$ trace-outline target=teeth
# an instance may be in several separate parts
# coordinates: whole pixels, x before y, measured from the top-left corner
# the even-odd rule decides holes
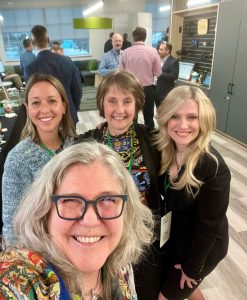
[[[52,118],[50,117],[48,118],[41,118],[40,120],[45,122],[48,121],[52,120]]]
[[[120,120],[124,119],[124,117],[122,116],[114,116],[114,118]]]
[[[190,134],[189,132],[177,132],[177,135],[182,136],[186,136]]]
[[[100,237],[87,237],[81,236],[77,236],[75,237],[78,242],[83,243],[88,243],[88,244],[97,242],[98,241],[102,238]]]

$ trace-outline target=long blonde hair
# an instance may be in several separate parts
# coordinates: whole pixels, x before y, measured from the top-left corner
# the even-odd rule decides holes
[[[161,167],[160,174],[161,174],[168,170],[173,163],[176,162],[176,155],[177,151],[175,143],[168,134],[167,127],[168,122],[172,116],[179,108],[179,107],[189,99],[191,99],[198,104],[199,124],[200,127],[198,136],[191,143],[187,148],[185,162],[185,168],[181,178],[177,181],[172,181],[172,185],[174,189],[181,189],[185,187],[187,191],[194,196],[198,193],[200,188],[203,183],[202,181],[195,177],[194,172],[196,165],[204,153],[208,154],[218,163],[217,159],[210,151],[210,143],[211,137],[216,125],[216,117],[215,110],[210,100],[200,88],[192,86],[180,86],[173,89],[167,96],[158,108],[158,114],[157,119],[159,127],[159,132],[157,136],[156,143],[158,150],[161,151]]]
[[[122,187],[123,193],[127,195],[128,199],[123,211],[124,229],[121,239],[118,245],[108,258],[104,266],[106,273],[106,282],[104,282],[104,299],[112,299],[111,295],[112,291],[112,281],[121,268],[126,266],[131,263],[137,262],[145,247],[149,245],[152,240],[154,223],[151,210],[141,203],[140,199],[140,195],[132,178],[119,158],[118,154],[103,144],[85,142],[69,147],[54,157],[48,163],[40,172],[24,196],[14,220],[14,228],[18,241],[15,247],[31,250],[41,254],[46,260],[56,266],[71,293],[79,293],[83,294],[81,283],[82,278],[78,271],[66,257],[66,253],[62,253],[50,237],[47,226],[51,205],[51,196],[60,184],[64,176],[69,168],[76,164],[90,165],[94,162],[99,160],[107,167]]]

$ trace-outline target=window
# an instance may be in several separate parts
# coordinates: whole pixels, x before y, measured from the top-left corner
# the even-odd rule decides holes
[[[64,50],[64,54],[72,57],[75,56],[86,56],[90,54],[89,45],[89,31],[86,29],[73,29],[73,18],[80,18],[81,16],[82,7],[76,7],[70,8],[66,7],[62,8],[29,9],[3,10],[1,11],[4,21],[2,29],[6,60],[19,60],[21,52],[24,51],[22,41],[28,36],[30,36],[30,31],[32,27],[38,24],[44,25],[47,29],[51,42],[55,40],[60,42]]]

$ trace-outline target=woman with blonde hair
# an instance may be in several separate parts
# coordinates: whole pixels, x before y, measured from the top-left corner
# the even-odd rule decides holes
[[[96,300],[136,300],[136,295],[132,269],[130,265],[138,260],[144,249],[151,242],[153,233],[153,220],[151,211],[141,203],[138,191],[131,177],[119,158],[118,154],[104,145],[96,143],[83,143],[69,147],[54,157],[41,171],[34,182],[26,193],[15,217],[14,226],[18,239],[13,247],[5,249],[0,258],[0,299],[9,299],[13,297],[29,299],[60,299],[67,300],[71,299]]]
[[[11,243],[15,238],[12,231],[12,220],[25,189],[32,183],[38,170],[44,166],[53,156],[69,145],[73,143],[75,132],[74,126],[72,122],[69,110],[67,97],[64,89],[61,83],[55,78],[51,76],[42,74],[35,74],[30,79],[26,87],[25,104],[27,115],[26,123],[23,129],[21,141],[9,152],[4,165],[4,169],[2,185],[3,213],[3,235],[7,243]]]
[[[166,258],[164,265],[166,269],[159,299],[177,300],[186,298],[193,299],[204,299],[198,288],[199,283],[209,274],[226,255],[228,247],[228,224],[226,214],[229,201],[230,173],[228,168],[218,151],[211,146],[211,136],[216,126],[216,117],[214,108],[210,100],[199,88],[190,86],[180,86],[171,91],[162,103],[158,110],[159,133],[156,142],[157,147],[161,153],[161,166],[159,184],[163,200],[163,218],[172,225],[165,228],[171,234],[164,239]]]

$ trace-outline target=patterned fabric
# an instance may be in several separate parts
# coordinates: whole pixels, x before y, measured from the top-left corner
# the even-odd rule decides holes
[[[143,198],[143,200],[146,204],[146,195],[148,190],[150,186],[150,179],[147,168],[145,164],[143,156],[141,150],[139,141],[135,130],[133,124],[126,133],[116,136],[110,136],[110,146],[109,141],[107,135],[108,127],[105,128],[103,137],[101,142],[113,148],[113,150],[117,152],[120,156],[126,167],[128,169],[130,165],[130,161],[131,151],[133,156],[133,162],[131,170],[131,174],[134,181]]]
[[[13,300],[21,299],[40,300],[46,300],[50,299],[55,300],[82,300],[80,296],[75,294],[71,296],[69,294],[62,279],[57,271],[52,265],[47,263],[41,256],[34,252],[21,249],[23,250],[13,250],[1,254],[0,259],[0,300],[10,299]],[[114,287],[112,300],[137,300],[134,284],[134,275],[131,267],[128,268],[123,268],[121,272],[116,277],[116,281],[112,283]]]

